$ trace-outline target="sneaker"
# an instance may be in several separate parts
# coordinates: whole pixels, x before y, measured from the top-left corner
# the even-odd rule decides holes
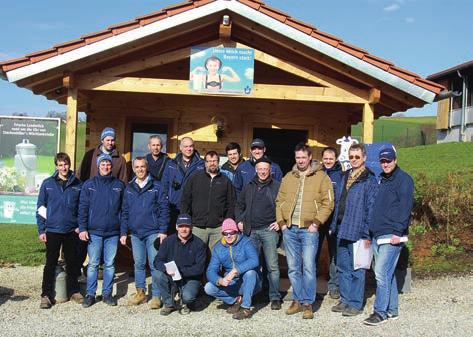
[[[242,297],[240,296],[239,295],[236,299],[234,304],[227,308],[226,312],[230,314],[234,314],[238,312],[240,308],[242,300]]]
[[[343,310],[342,315],[345,316],[349,316],[349,317],[358,315],[362,313],[364,311],[356,309],[350,306],[348,306]]]
[[[332,299],[339,299],[340,297],[340,293],[338,289],[331,291],[329,291],[329,297]]]
[[[303,307],[303,319],[313,319],[314,317],[312,306],[313,305],[308,304],[304,304]]]
[[[146,303],[147,299],[147,297],[145,293],[145,290],[140,288],[136,288],[136,293],[131,296],[128,300],[127,304],[130,306],[140,305],[141,304]]]
[[[376,326],[387,322],[387,318],[383,318],[382,316],[375,312],[372,314],[362,322],[367,325]]]
[[[40,308],[43,309],[50,309],[52,307],[52,303],[49,298],[48,296],[43,296],[41,297]]]
[[[160,311],[160,315],[167,316],[172,313],[172,312],[176,310],[175,309],[174,307],[169,307],[163,306],[165,307],[162,307]]]
[[[397,320],[399,317],[399,315],[397,314],[387,313],[387,316],[389,320]]]
[[[103,302],[110,306],[117,306],[117,302],[116,301],[111,294],[109,295],[103,295],[102,303]]]
[[[82,307],[87,308],[95,304],[95,296],[89,295],[87,295],[84,299],[82,303]]]
[[[183,304],[180,309],[179,312],[182,315],[186,315],[190,314],[191,311],[189,307],[185,304]]]
[[[73,293],[70,298],[70,301],[80,304],[83,302],[84,298],[79,292],[75,292],[77,293]]]
[[[271,303],[271,310],[280,310],[281,308],[281,300],[272,300]]]
[[[153,297],[149,302],[149,308],[153,310],[158,309],[162,307],[162,303],[159,297]]]
[[[252,313],[250,309],[240,307],[238,311],[232,315],[232,318],[238,320],[240,320],[253,317],[252,316]]]
[[[348,306],[348,305],[341,302],[339,302],[339,303],[331,308],[331,311],[334,312],[343,312]]]
[[[285,313],[288,315],[296,314],[297,313],[302,311],[302,305],[297,301],[292,301],[292,302],[290,306],[286,311]]]

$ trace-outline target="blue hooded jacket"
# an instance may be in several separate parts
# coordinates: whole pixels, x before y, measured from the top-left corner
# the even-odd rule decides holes
[[[341,192],[343,175],[342,167],[339,161],[337,160],[334,165],[334,166],[328,169],[323,165],[322,166],[322,170],[329,176],[332,183],[334,194],[334,211],[339,200],[336,198],[340,196]],[[334,218],[333,216],[334,212],[332,214],[326,222],[327,225],[330,226]]]
[[[169,203],[178,209],[180,207],[182,192],[185,184],[195,171],[204,169],[204,161],[200,157],[196,150],[185,173],[180,164],[182,163],[182,153],[177,154],[175,158],[171,160],[168,160],[162,179],[163,187],[167,194],[169,199]]]
[[[52,176],[44,180],[40,188],[37,203],[37,209],[43,205],[47,210],[45,219],[37,213],[36,214],[38,229],[38,234],[42,234],[46,232],[63,233],[68,233],[75,230],[78,226],[78,220],[77,220],[79,200],[82,183],[70,170],[68,179],[63,186],[57,180],[58,172],[56,171]]]
[[[217,286],[218,279],[221,278],[220,271],[223,269],[224,276],[234,268],[237,268],[238,276],[242,276],[246,272],[250,270],[255,270],[256,272],[259,265],[259,258],[256,249],[250,239],[243,234],[239,234],[238,237],[234,243],[230,245],[225,242],[224,238],[214,246],[211,258],[206,274],[208,281]],[[230,284],[236,283],[234,278]]]
[[[123,200],[123,207],[121,219],[121,226],[120,231],[122,236],[126,235],[130,232],[141,239],[149,235],[159,233],[165,234],[168,228],[169,216],[169,208],[167,195],[164,192],[161,184],[155,180],[154,181],[150,174],[147,184],[141,189],[136,182],[136,177],[129,183],[125,190]]]
[[[106,237],[120,234],[120,214],[122,203],[123,194],[125,189],[124,183],[111,175],[103,176],[99,175],[89,179],[83,184],[80,197],[79,210],[79,226],[80,232],[87,231],[91,234]]]
[[[234,178],[233,182],[237,196],[238,197],[241,192],[246,185],[251,181],[256,174],[254,163],[255,162],[254,158],[251,158],[246,161],[240,164],[235,171]],[[283,175],[279,165],[273,161],[271,164],[271,177],[278,182],[282,182]]]

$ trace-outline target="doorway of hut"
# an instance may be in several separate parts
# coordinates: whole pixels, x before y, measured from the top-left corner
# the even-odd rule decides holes
[[[294,156],[294,149],[297,144],[301,142],[306,144],[308,140],[308,130],[281,129],[267,128],[253,128],[253,138],[261,138],[265,143],[267,156],[273,161],[280,165],[283,175],[290,171],[295,163]]]

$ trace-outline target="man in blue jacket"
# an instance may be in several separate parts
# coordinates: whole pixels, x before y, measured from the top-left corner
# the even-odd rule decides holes
[[[229,218],[224,220],[222,227],[222,239],[214,248],[211,260],[206,273],[208,282],[205,286],[205,291],[208,295],[221,300],[228,305],[230,305],[226,312],[233,314],[233,318],[239,320],[252,317],[251,306],[252,296],[259,291],[261,287],[260,280],[257,270],[259,266],[259,261],[256,249],[248,237],[239,234],[237,225],[234,220]]]
[[[397,166],[397,159],[395,150],[391,147],[380,150],[379,159],[382,170],[379,188],[373,208],[370,224],[370,232],[373,238],[373,250],[375,259],[376,291],[376,296],[374,304],[374,312],[363,322],[368,325],[378,325],[386,322],[387,318],[394,319],[398,318],[398,292],[396,280],[394,273],[402,248],[407,237],[413,203],[414,183],[411,177]],[[383,240],[388,242],[381,242]]]
[[[329,296],[333,299],[340,299],[338,275],[336,263],[336,255],[337,239],[335,235],[329,235],[329,227],[333,220],[333,213],[327,221],[327,226],[322,226],[319,232],[319,240],[318,249],[316,257],[316,263],[318,263],[323,245],[324,238],[327,238],[329,258],[329,277],[328,286]],[[341,187],[343,171],[340,163],[337,159],[338,153],[336,149],[332,147],[326,147],[322,152],[322,161],[323,165],[322,169],[330,178],[333,188],[335,197],[339,194],[339,190]],[[336,208],[338,200],[335,198],[334,203]]]
[[[157,181],[161,181],[162,179],[167,162],[170,160],[167,154],[161,151],[163,146],[163,141],[159,135],[150,135],[148,143],[148,148],[150,152],[146,155],[146,159],[148,163],[148,170],[153,179]]]
[[[183,137],[180,142],[180,153],[178,153],[174,159],[168,161],[163,175],[162,182],[164,189],[168,195],[170,206],[170,223],[175,223],[178,215],[182,212],[180,209],[182,193],[185,185],[192,175],[196,172],[204,169],[204,162],[200,157],[198,153],[195,149],[193,139],[189,137]],[[174,228],[168,228],[173,232]]]
[[[263,140],[258,138],[252,140],[250,151],[251,151],[251,155],[249,159],[238,166],[235,172],[233,182],[237,196],[237,198],[245,186],[252,180],[256,173],[255,168],[255,162],[262,157],[265,156],[266,149],[265,144]],[[272,178],[281,183],[283,176],[282,171],[277,163],[272,162],[271,169],[271,174]]]
[[[158,239],[161,244],[166,237],[169,218],[169,208],[167,196],[160,183],[154,179],[148,172],[148,163],[145,157],[138,157],[133,160],[133,170],[135,177],[126,187],[124,196],[120,230],[121,234],[120,241],[122,245],[126,245],[127,235],[131,234],[132,251],[134,260],[134,269],[136,292],[128,301],[128,305],[138,305],[147,302],[146,291],[146,261],[148,261],[150,267],[152,278],[152,297],[150,304],[150,309],[159,309],[161,306],[160,294],[157,282],[157,271],[154,266],[154,260],[158,252],[153,243]]]
[[[45,309],[51,308],[54,301],[54,295],[55,271],[58,261],[61,245],[63,246],[64,255],[66,263],[67,283],[67,290],[71,300],[81,304],[83,298],[79,291],[78,278],[80,274],[80,265],[76,249],[76,238],[78,230],[77,213],[82,182],[78,179],[70,169],[70,157],[65,153],[57,153],[54,159],[56,170],[52,176],[44,180],[41,186],[37,203],[37,220],[39,240],[46,244],[46,263],[43,272],[43,278],[40,308]]]
[[[204,242],[196,236],[192,234],[192,220],[189,214],[182,214],[178,216],[176,224],[176,234],[171,235],[164,241],[154,262],[158,277],[158,283],[164,305],[159,314],[166,316],[177,309],[174,303],[174,294],[179,290],[182,303],[180,307],[180,313],[184,315],[189,314],[200,290],[201,286],[201,279],[205,271],[206,257],[206,251],[207,247]],[[175,281],[174,278],[178,278],[175,271],[166,266],[166,264],[174,261],[181,278]]]
[[[342,181],[342,187],[338,192],[336,209],[333,215],[334,217],[330,230],[331,235],[337,235],[337,264],[339,275],[339,287],[341,299],[339,303],[331,308],[333,312],[341,312],[343,316],[353,316],[361,314],[363,305],[365,288],[365,269],[361,268],[354,270],[353,247],[355,242],[362,239],[362,244],[368,249],[370,245],[369,224],[370,213],[376,194],[377,182],[374,174],[365,167],[366,153],[363,144],[353,144],[349,150],[349,158],[352,168],[344,174]]]
[[[88,241],[88,245],[87,250],[89,258],[89,264],[87,270],[87,294],[83,302],[83,307],[89,307],[95,303],[95,296],[97,287],[98,269],[102,254],[104,263],[103,278],[102,295],[104,303],[113,306],[118,305],[112,295],[112,289],[115,270],[114,264],[120,232],[120,214],[122,203],[123,194],[125,187],[122,181],[112,176],[112,157],[107,154],[103,154],[98,157],[96,162],[99,174],[85,182],[82,187],[79,206],[79,236],[81,240]]]

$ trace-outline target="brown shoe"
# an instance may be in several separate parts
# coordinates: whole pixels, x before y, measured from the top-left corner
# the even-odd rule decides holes
[[[73,293],[70,298],[70,301],[72,301],[79,304],[83,304],[82,303],[84,299],[84,297],[78,292],[74,293]]]
[[[149,305],[150,309],[155,310],[153,309],[158,309],[162,307],[162,303],[160,299],[158,297],[154,297],[150,300]]]
[[[52,306],[52,304],[48,296],[43,296],[41,297],[40,308],[43,309],[50,309]]]
[[[252,317],[252,313],[250,309],[240,307],[240,309],[235,313],[232,316],[233,319],[241,320],[243,319],[250,318]]]
[[[230,314],[236,314],[240,309],[241,304],[242,300],[242,297],[240,296],[239,295],[236,299],[235,303],[228,308],[227,308],[226,312]]]
[[[128,300],[128,305],[130,306],[137,305],[141,304],[146,303],[147,299],[145,292],[145,290],[141,288],[137,288],[136,291],[137,289],[136,293],[131,296]]]
[[[304,304],[303,307],[303,319],[313,319],[314,317],[314,315],[312,309],[312,305],[308,304]]]
[[[302,311],[303,310],[301,305],[300,302],[296,301],[292,301],[291,305],[290,306],[286,311],[287,316],[288,315],[292,315]]]

